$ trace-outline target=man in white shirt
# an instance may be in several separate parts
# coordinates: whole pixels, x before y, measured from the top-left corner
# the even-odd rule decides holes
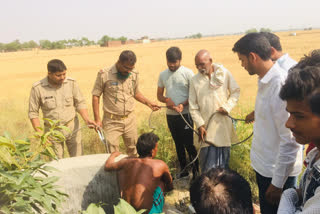
[[[189,113],[189,109],[188,102],[190,81],[194,74],[191,70],[181,65],[182,53],[178,47],[171,47],[167,50],[166,55],[168,68],[160,73],[158,82],[157,97],[160,102],[166,103],[167,109],[166,113],[167,123],[176,147],[177,154],[180,165],[180,170],[182,170],[179,177],[183,177],[188,176],[188,172],[185,168],[187,164],[186,154],[185,149],[188,153],[190,162],[196,158],[197,152],[193,142],[193,129],[189,127],[180,115],[181,113],[186,120],[193,128],[193,122]],[[193,178],[195,178],[198,173],[198,161],[195,161],[193,165]],[[165,96],[163,95],[165,90]]]
[[[229,160],[231,143],[235,143],[237,140],[236,134],[231,119],[227,116],[238,101],[240,93],[240,88],[229,71],[220,64],[216,63],[213,63],[210,53],[206,50],[200,50],[195,57],[195,63],[199,73],[193,77],[190,84],[189,99],[189,109],[193,120],[198,128],[200,137],[206,143],[202,143],[202,147],[199,154],[200,165],[202,173],[212,168],[218,167],[227,168]]]
[[[232,50],[237,53],[242,66],[247,70],[250,75],[258,75],[259,79],[258,84],[258,91],[255,106],[255,115],[254,132],[250,154],[251,164],[256,173],[256,178],[259,190],[260,207],[262,214],[269,214],[276,213],[281,196],[282,190],[294,186],[296,182],[296,177],[300,173],[302,165],[302,147],[296,143],[289,129],[284,126],[289,116],[285,109],[285,102],[280,99],[279,94],[280,89],[285,80],[284,72],[277,63],[274,64],[271,59],[271,46],[267,39],[262,35],[258,33],[251,33],[246,35],[236,42]]]
[[[283,75],[287,75],[289,71],[290,68],[297,64],[297,62],[293,59],[290,57],[288,53],[284,53],[282,52],[282,48],[279,37],[276,35],[272,33],[268,32],[260,32],[260,34],[261,34],[267,38],[271,46],[271,59],[276,63],[285,71],[285,74]],[[247,122],[253,122],[254,120],[254,111],[250,113],[246,119]]]

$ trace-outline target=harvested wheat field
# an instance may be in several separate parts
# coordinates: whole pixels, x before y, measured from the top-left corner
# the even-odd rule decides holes
[[[83,93],[87,100],[89,112],[92,116],[91,99],[91,92],[98,70],[104,67],[109,66],[115,63],[121,51],[127,49],[133,50],[137,56],[137,61],[136,68],[140,74],[140,89],[144,95],[151,100],[156,101],[157,80],[160,72],[166,68],[166,64],[165,51],[172,46],[177,46],[181,48],[183,55],[182,64],[187,67],[191,68],[195,73],[197,72],[194,65],[194,57],[198,50],[203,49],[207,49],[211,52],[214,62],[218,62],[222,64],[231,71],[241,88],[241,95],[239,104],[249,108],[253,108],[257,86],[256,82],[257,76],[249,76],[245,70],[241,66],[236,54],[231,51],[233,45],[242,35],[232,35],[198,39],[178,40],[174,40],[150,43],[151,44],[134,44],[111,48],[99,47],[94,47],[76,48],[61,50],[46,50],[30,51],[7,53],[0,53],[0,76],[1,80],[0,89],[0,104],[2,112],[0,118],[0,134],[7,130],[14,136],[25,136],[30,133],[31,127],[27,116],[28,104],[28,98],[32,84],[46,76],[46,65],[49,60],[56,58],[63,60],[68,68],[67,75],[77,80]],[[305,54],[319,46],[320,42],[320,30],[297,32],[297,36],[289,36],[290,32],[281,32],[276,34],[280,36],[284,51],[289,53],[292,58],[298,60]],[[139,121],[145,119],[151,111],[148,107],[138,103],[136,107],[136,114]]]

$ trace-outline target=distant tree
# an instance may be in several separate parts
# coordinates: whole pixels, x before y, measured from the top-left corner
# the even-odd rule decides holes
[[[59,41],[52,42],[52,45],[51,49],[64,49],[67,47],[63,44],[65,43],[61,40]]]
[[[255,33],[259,31],[255,28],[250,28],[252,29],[248,29],[248,30],[244,32],[247,34],[251,33]]]
[[[38,47],[38,45],[35,41],[31,40],[32,41],[22,43],[21,46],[21,48],[26,49],[30,49]]]
[[[106,42],[113,40],[112,39],[112,38],[106,35],[104,35],[98,42],[99,45],[101,46],[105,46]]]
[[[267,32],[271,33],[273,31],[269,28],[262,28],[261,27],[260,32]]]
[[[52,43],[48,40],[40,40],[39,43],[40,43],[40,47],[43,49],[53,49]]]
[[[202,38],[202,34],[200,33],[196,33],[198,34],[194,34],[190,36],[186,36],[185,38],[192,38],[193,39]]]
[[[1,52],[4,51],[5,47],[5,44],[1,43],[0,44],[0,50]]]
[[[116,40],[119,40],[123,42],[127,41],[127,38],[123,36],[120,37]]]
[[[10,43],[5,44],[5,46],[4,50],[9,52],[14,51],[20,50],[21,48],[21,42],[20,44],[19,40],[16,40]]]

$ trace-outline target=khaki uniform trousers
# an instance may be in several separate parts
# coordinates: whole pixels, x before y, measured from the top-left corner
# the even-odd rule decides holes
[[[136,144],[137,142],[137,132],[136,119],[134,113],[130,113],[128,116],[124,118],[114,117],[111,119],[109,114],[105,113],[103,119],[103,128],[105,136],[107,140],[108,145],[110,152],[119,151],[119,140],[120,136],[122,136],[126,149],[126,153],[130,156],[137,156]]]
[[[71,121],[64,125],[69,128],[70,131],[62,130],[60,130],[65,137],[66,138],[65,142],[70,156],[71,157],[81,156],[83,154],[83,150],[81,140],[81,133],[79,120],[77,116]],[[64,142],[56,142],[52,141],[53,145],[56,155],[60,159],[64,158]]]

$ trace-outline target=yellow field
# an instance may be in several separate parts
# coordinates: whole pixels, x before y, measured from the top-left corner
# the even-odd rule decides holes
[[[81,89],[87,100],[89,112],[92,116],[91,99],[91,92],[98,70],[104,67],[109,66],[115,63],[121,51],[127,49],[133,50],[136,54],[138,59],[136,67],[140,74],[140,89],[145,96],[154,101],[156,101],[157,80],[160,72],[166,68],[165,51],[171,46],[176,46],[180,47],[183,53],[182,65],[191,68],[195,73],[197,72],[194,65],[194,57],[198,50],[203,49],[208,49],[211,53],[215,62],[221,63],[231,71],[241,88],[241,95],[239,105],[253,107],[257,86],[257,76],[249,76],[245,70],[241,67],[236,54],[231,51],[233,44],[242,36],[237,35],[233,36],[226,36],[198,39],[167,41],[159,42],[148,44],[136,44],[113,48],[92,47],[65,49],[67,50],[48,50],[32,51],[9,53],[0,53],[0,106],[1,110],[0,119],[0,136],[6,130],[10,132],[15,136],[25,136],[32,129],[27,116],[28,104],[28,98],[32,84],[46,76],[46,66],[48,61],[54,58],[60,59],[64,61],[68,69],[67,74],[78,81]],[[305,54],[314,49],[319,48],[320,40],[320,30],[297,32],[297,36],[289,36],[290,32],[285,32],[277,33],[280,37],[284,51],[289,53],[292,58],[298,60]],[[146,118],[150,113],[150,109],[143,105],[137,104],[136,112],[139,121]]]

